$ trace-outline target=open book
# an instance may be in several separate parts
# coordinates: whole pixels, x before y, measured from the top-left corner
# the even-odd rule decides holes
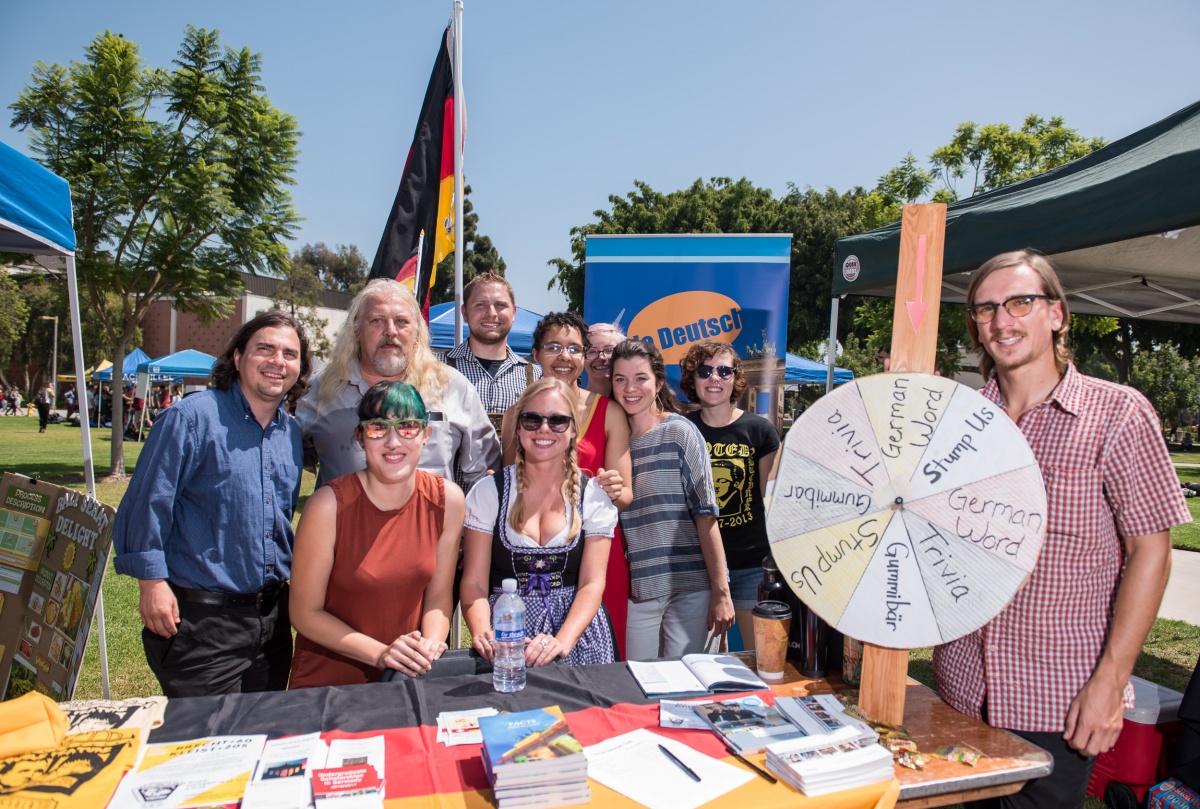
[[[723,692],[734,692],[767,689],[768,685],[736,657],[729,655],[692,654],[684,656],[681,660],[648,661],[628,661],[628,667],[647,697],[674,697]]]

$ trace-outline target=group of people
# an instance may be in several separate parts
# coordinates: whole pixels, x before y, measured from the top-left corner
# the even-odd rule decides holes
[[[736,350],[709,340],[692,346],[680,363],[682,390],[697,408],[684,416],[656,347],[570,313],[548,314],[536,328],[531,359],[518,356],[506,343],[516,310],[512,289],[501,276],[485,272],[464,289],[463,313],[471,336],[440,361],[430,348],[428,329],[410,289],[395,281],[373,280],[354,298],[330,360],[311,380],[308,341],[300,325],[279,310],[263,313],[241,327],[213,369],[213,388],[163,412],[145,447],[113,528],[117,571],[139,579],[146,657],[168,696],[372,682],[386,669],[421,675],[445,650],[455,603],[460,600],[475,650],[489,659],[494,652],[490,610],[504,578],[516,578],[526,604],[527,662],[531,666],[674,657],[699,650],[737,622],[746,640],[763,558],[769,554],[762,501],[781,444],[773,424],[736,407],[747,385]],[[1166,582],[1170,525],[1189,520],[1150,405],[1133,390],[1079,375],[1065,346],[1069,316],[1063,291],[1045,258],[1023,251],[999,256],[977,271],[968,294],[969,328],[991,399],[1024,430],[1048,482],[1049,536],[1034,575],[1009,608],[980,631],[938,649],[934,666],[944,698],[960,710],[1017,732],[1057,737],[1054,795],[1070,796],[1096,754],[1113,746],[1121,717],[1121,698]],[[291,526],[305,463],[316,466],[319,487],[306,503],[294,536]]]
[[[45,434],[55,402],[54,386],[51,382],[47,382],[37,389],[32,401],[36,408],[39,419],[39,432]],[[23,404],[23,397],[20,389],[14,385],[5,385],[3,391],[3,414],[8,415],[18,415]]]

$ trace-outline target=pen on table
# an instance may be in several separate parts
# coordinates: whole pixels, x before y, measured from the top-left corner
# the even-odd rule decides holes
[[[751,769],[761,777],[773,784],[779,783],[774,776],[760,768],[742,756],[731,747],[726,746],[726,751],[731,755]]]
[[[658,744],[658,749],[695,782],[701,782],[700,776],[682,761],[667,748],[661,744]]]

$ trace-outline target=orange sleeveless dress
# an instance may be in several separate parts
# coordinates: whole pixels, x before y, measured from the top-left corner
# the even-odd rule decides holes
[[[387,645],[397,638],[420,628],[424,590],[434,575],[437,544],[443,531],[446,504],[444,478],[417,469],[416,489],[406,505],[395,511],[381,511],[369,500],[355,472],[329,482],[338,502],[334,559],[326,592],[325,610],[353,628]],[[369,664],[361,663],[327,649],[301,635],[297,636],[289,689],[378,682],[382,671]]]

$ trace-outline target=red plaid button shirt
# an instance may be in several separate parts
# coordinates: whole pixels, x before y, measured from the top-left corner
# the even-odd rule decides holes
[[[1011,729],[1038,732],[1062,732],[1071,702],[1092,674],[1104,648],[1123,561],[1122,537],[1150,535],[1191,520],[1161,434],[1160,419],[1146,399],[1133,389],[1080,374],[1072,364],[1049,399],[1022,415],[1019,425],[1039,463],[1048,493],[1047,538],[1030,580],[1006,609],[981,629],[934,650],[934,672],[942,698],[959,711],[978,718],[986,696],[990,725]],[[995,376],[980,393],[1004,408]],[[1126,706],[1131,707],[1132,690],[1126,687]]]

